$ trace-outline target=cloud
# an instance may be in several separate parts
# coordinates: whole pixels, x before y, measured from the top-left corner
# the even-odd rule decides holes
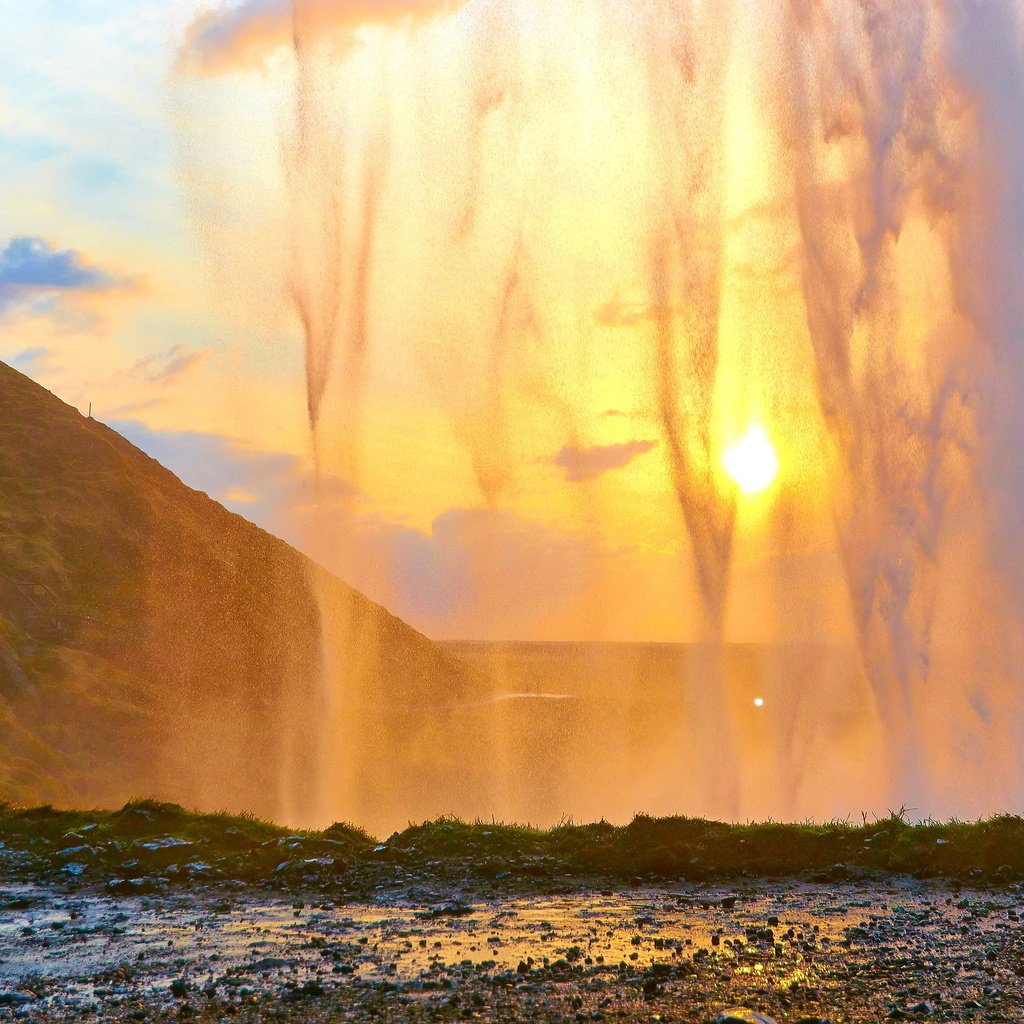
[[[119,406],[110,411],[110,415],[116,418],[131,416],[157,407],[165,404],[165,399],[161,398],[151,398],[146,400],[135,401]]]
[[[365,25],[394,24],[443,12],[454,6],[453,0],[293,0],[246,0],[237,7],[222,6],[201,14],[191,23],[179,52],[176,69],[180,73],[204,77],[215,76],[237,69],[259,68],[270,53],[286,45],[292,45],[297,24],[308,38],[314,39],[333,34],[350,40],[357,29]]]
[[[249,505],[255,503],[258,499],[258,495],[237,489],[232,488],[224,493],[224,502],[232,504]]]
[[[508,509],[452,508],[435,518],[428,534],[385,520],[357,522],[352,525],[361,559],[341,568],[343,576],[394,612],[435,638],[458,639],[531,637],[556,629],[559,617],[569,614],[598,577],[605,553],[584,538],[535,521],[523,519]]]
[[[57,250],[48,240],[35,236],[15,236],[10,239],[0,255],[0,312],[27,301],[39,300],[50,301],[55,293],[104,291],[125,285],[124,280],[101,269],[87,264],[79,253],[73,250]]]
[[[325,474],[317,487],[302,460],[295,455],[254,449],[236,439],[210,433],[153,429],[135,420],[114,420],[109,425],[194,488],[204,491],[226,506],[299,548],[362,592],[429,635],[452,639],[486,637],[516,638],[557,633],[559,618],[570,613],[599,576],[608,553],[585,538],[521,517],[509,510],[452,508],[437,516],[425,532],[369,508],[353,483]]]
[[[204,492],[272,532],[288,533],[285,512],[311,504],[316,498],[301,459],[292,454],[254,449],[237,439],[212,433],[153,429],[136,420],[111,420],[109,425],[176,475],[189,486]],[[356,488],[347,482],[328,476],[323,483],[320,499],[340,502],[357,494]],[[287,538],[294,543],[294,534]]]
[[[153,429],[136,420],[112,420],[108,425],[177,475],[190,486],[217,498],[232,491],[252,493],[254,481],[263,481],[266,486],[279,484],[283,479],[288,479],[295,473],[298,460],[292,455],[251,450],[236,439],[206,432]]]
[[[639,456],[648,453],[656,447],[657,442],[645,440],[635,440],[624,443],[586,447],[569,444],[547,461],[563,470],[566,481],[579,482],[593,479],[607,472],[625,467]]]
[[[51,362],[53,354],[52,350],[41,346],[27,349],[16,354],[8,360],[9,365],[30,377],[35,375],[45,368],[47,364]]]
[[[649,303],[627,302],[616,296],[598,309],[594,316],[595,323],[601,327],[631,327],[653,322],[667,311],[670,316],[678,311],[672,307],[664,307]]]
[[[131,373],[142,376],[147,382],[164,385],[169,384],[183,376],[202,363],[210,354],[210,349],[190,350],[179,344],[165,351],[151,354],[138,360],[132,368]]]
[[[796,288],[803,252],[799,246],[792,246],[779,254],[775,261],[761,260],[749,260],[734,262],[729,269],[731,274],[748,281],[757,282],[773,282],[777,294],[788,293]],[[794,282],[787,288],[784,283],[787,278]]]
[[[652,313],[650,308],[647,304],[626,303],[616,297],[598,309],[595,315],[595,321],[599,326],[610,327],[633,326],[652,320]]]
[[[727,220],[728,226],[734,230],[753,222],[772,225],[787,225],[791,222],[792,212],[789,197],[758,201],[745,207]]]
[[[90,289],[109,287],[115,281],[108,274],[96,268],[85,265],[78,253],[72,250],[57,250],[43,238],[28,236],[18,236],[10,239],[0,258],[0,287],[52,288],[69,289],[83,288]]]

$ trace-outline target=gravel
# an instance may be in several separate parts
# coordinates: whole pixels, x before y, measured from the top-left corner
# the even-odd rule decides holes
[[[1024,896],[1017,888],[981,889],[895,878],[825,884],[767,881],[726,888],[699,884],[548,894],[433,893],[420,886],[391,887],[357,903],[216,887],[144,896],[86,892],[55,884],[0,886],[0,1020],[238,1020],[422,1022],[447,1021],[617,1021],[653,1024],[720,1022],[874,1024],[881,1021],[1024,1021]]]

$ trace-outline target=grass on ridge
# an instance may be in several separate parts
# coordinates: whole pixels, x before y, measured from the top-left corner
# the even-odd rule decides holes
[[[627,825],[565,823],[547,830],[491,822],[466,823],[449,817],[411,826],[380,843],[354,825],[336,824],[322,832],[289,830],[251,816],[189,812],[176,805],[139,799],[116,811],[58,811],[50,807],[22,808],[0,804],[0,879],[60,878],[74,884],[122,885],[126,891],[150,884],[168,885],[231,881],[285,886],[300,882],[327,885],[436,875],[449,881],[542,880],[728,879],[744,876],[792,876],[808,873],[817,878],[840,878],[852,871],[871,870],[976,881],[1024,881],[1024,819],[1007,815],[976,822],[910,823],[902,810],[882,819],[862,822],[729,824],[688,817],[653,818],[640,814]]]

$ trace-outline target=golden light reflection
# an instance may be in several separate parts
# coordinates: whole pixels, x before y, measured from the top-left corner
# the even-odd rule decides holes
[[[739,441],[727,448],[723,456],[723,464],[728,474],[744,494],[753,495],[765,491],[775,480],[779,467],[777,454],[764,428],[753,423]]]

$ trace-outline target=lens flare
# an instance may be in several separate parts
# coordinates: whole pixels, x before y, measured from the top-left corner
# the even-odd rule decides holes
[[[726,471],[744,494],[753,495],[765,491],[774,481],[778,472],[778,458],[765,430],[760,425],[751,425],[743,437],[724,452],[723,461]]]

